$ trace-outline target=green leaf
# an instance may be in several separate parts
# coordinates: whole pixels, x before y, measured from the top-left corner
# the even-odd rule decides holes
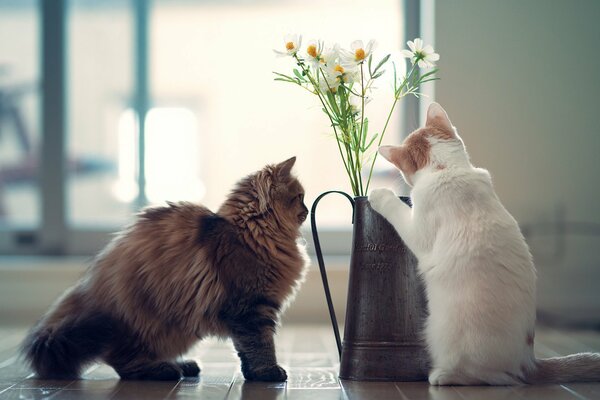
[[[371,67],[372,63],[372,54],[371,54],[368,59],[368,65],[369,75],[372,76],[372,72],[370,71],[372,71]]]
[[[432,78],[419,81],[419,85],[420,84],[431,81],[440,80],[440,78],[434,77],[436,78]]]
[[[328,102],[334,113],[338,116],[340,115],[340,112],[336,101],[335,96],[332,92],[328,90],[326,94],[328,101]]]
[[[383,71],[380,71],[372,76],[372,79],[376,79],[382,75],[385,71],[386,70],[381,70]]]
[[[373,71],[372,76],[376,74],[379,69],[388,61],[391,55],[392,54],[388,54],[380,61]]]
[[[295,79],[287,75],[280,73],[276,72],[272,72],[276,75],[280,77],[285,78],[291,81],[295,81]]]
[[[299,69],[294,69],[293,71],[295,76],[300,80],[303,81],[305,81],[305,79],[303,75],[303,74],[299,73],[301,72],[297,70]]]
[[[376,133],[371,139],[367,145],[362,147],[361,150],[364,152],[368,150],[374,142],[379,135],[379,133]]]
[[[439,69],[435,68],[437,69],[434,69],[427,73],[420,75],[420,78],[424,78],[432,75],[439,71]]]
[[[364,120],[363,124],[361,128],[362,143],[360,144],[364,147],[366,139],[368,133],[368,129],[369,121],[367,117],[365,117]]]

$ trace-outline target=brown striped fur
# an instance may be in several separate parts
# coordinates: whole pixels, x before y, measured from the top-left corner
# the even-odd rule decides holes
[[[240,181],[216,214],[200,204],[170,202],[167,206],[144,209],[133,224],[118,235],[100,254],[80,282],[64,294],[32,330],[23,347],[26,356],[41,378],[77,376],[86,363],[99,359],[114,367],[122,378],[143,379],[177,379],[182,375],[198,375],[199,369],[194,362],[183,363],[175,360],[200,339],[209,335],[232,338],[242,362],[242,370],[247,379],[285,380],[286,374],[276,363],[273,335],[282,309],[291,299],[303,277],[306,261],[304,249],[296,244],[300,226],[308,214],[303,201],[303,187],[290,173],[295,162],[294,158],[276,165],[270,165]]]

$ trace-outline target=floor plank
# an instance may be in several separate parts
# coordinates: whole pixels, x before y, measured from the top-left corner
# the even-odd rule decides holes
[[[462,398],[455,387],[439,387],[431,386],[426,382],[407,382],[403,383],[397,383],[395,384],[401,397],[398,397],[403,400],[421,399],[442,400],[462,400]]]
[[[550,329],[543,330],[543,338],[545,345],[552,348],[557,354],[553,355],[566,355],[581,352],[598,352],[600,349],[600,336],[597,332],[591,333],[584,331],[578,331],[566,333],[562,331]],[[581,399],[593,399],[600,398],[600,384],[592,383],[566,383],[561,385],[564,390]]]
[[[402,394],[394,382],[368,382],[346,381],[340,381],[340,382],[345,398],[349,400],[360,400],[383,399],[403,399]]]
[[[368,382],[340,381],[337,377],[339,361],[333,337],[328,326],[292,326],[283,327],[276,339],[279,360],[288,373],[288,381],[284,383],[266,383],[246,382],[240,372],[239,361],[230,341],[211,339],[204,341],[193,348],[186,357],[198,361],[202,369],[200,377],[193,379],[188,378],[177,382],[149,382],[121,381],[113,369],[106,365],[98,364],[87,369],[80,380],[41,380],[34,378],[29,369],[17,355],[18,347],[27,330],[0,327],[0,400],[9,399],[91,399],[199,399],[214,400],[237,399],[284,400],[322,399],[327,400],[400,399],[466,400],[545,399],[553,400],[568,399],[600,399],[600,384],[577,384],[506,387],[430,387],[427,382]],[[600,347],[600,332],[566,332],[549,329],[539,329],[536,338],[536,353],[538,357],[550,357],[582,351],[598,351]]]
[[[517,395],[526,399],[539,399],[562,400],[572,400],[577,399],[582,400],[586,398],[570,391],[559,385],[526,385],[514,389]]]
[[[286,389],[286,383],[271,383],[249,382],[244,381],[243,377],[240,374],[236,379],[230,390],[227,394],[226,399],[253,399],[276,400],[281,400],[285,399]]]
[[[519,394],[518,388],[510,387],[502,387],[474,386],[472,387],[456,387],[454,388],[461,398],[465,400],[477,400],[481,399],[490,400],[502,400],[523,399],[522,395]]]
[[[30,400],[35,400],[48,399],[53,397],[62,389],[55,389],[33,388],[17,388],[13,389],[10,389],[2,393],[0,397],[3,400],[21,400],[25,399]]]

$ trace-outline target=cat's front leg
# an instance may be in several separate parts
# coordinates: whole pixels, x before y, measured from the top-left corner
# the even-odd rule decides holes
[[[405,240],[411,236],[411,212],[409,207],[396,196],[393,191],[385,188],[375,189],[369,194],[369,202],[374,211],[380,214],[391,223],[401,237],[401,238]]]
[[[285,370],[277,364],[273,338],[273,334],[265,331],[261,332],[249,332],[246,334],[233,336],[233,342],[241,361],[241,368],[245,379],[257,381],[269,381],[282,382],[287,380],[287,375]]]
[[[234,319],[228,321],[233,343],[240,358],[242,372],[246,380],[283,382],[287,380],[287,375],[285,370],[277,364],[274,341],[275,326],[276,322],[272,319],[254,312],[248,312],[247,314],[241,315]]]
[[[415,228],[413,222],[412,211],[410,207],[406,204],[390,190],[384,188],[373,190],[369,196],[369,202],[374,211],[382,215],[394,228],[402,240],[411,251],[418,257],[422,252],[418,242]]]
[[[406,218],[410,218],[410,207],[403,202],[394,192],[386,188],[379,188],[372,191],[369,196],[369,203],[374,210],[389,220],[399,215]]]

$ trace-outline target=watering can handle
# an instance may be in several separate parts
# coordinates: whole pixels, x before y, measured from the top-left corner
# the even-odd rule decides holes
[[[341,358],[342,345],[338,325],[332,300],[327,277],[322,253],[316,225],[316,208],[319,201],[325,196],[332,193],[337,193],[346,197],[352,205],[353,210],[352,217],[354,220],[354,201],[351,196],[344,192],[335,190],[325,192],[318,196],[314,202],[311,209],[311,227],[315,248],[324,289],[329,311],[332,324],[335,336],[338,352]]]

